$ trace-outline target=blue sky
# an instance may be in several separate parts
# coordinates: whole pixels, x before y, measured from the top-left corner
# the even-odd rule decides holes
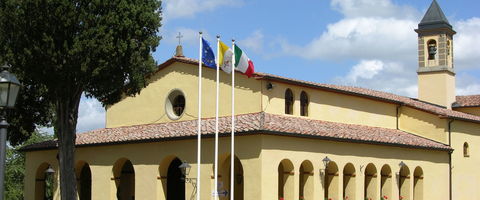
[[[417,36],[414,31],[432,0],[307,0],[300,1],[264,0],[259,1],[241,0],[164,0],[163,5],[163,24],[159,34],[163,37],[154,55],[158,65],[173,56],[178,40],[176,36],[180,31],[183,35],[182,42],[185,55],[192,58],[198,58],[198,32],[202,31],[215,49],[215,36],[220,35],[223,41],[228,45],[233,37],[255,65],[256,71],[265,72],[310,81],[364,87],[412,97],[416,97]],[[479,0],[437,0],[457,34],[454,37],[454,55],[458,95],[480,94],[480,65],[477,60],[480,56],[478,49],[480,42],[480,4]],[[104,110],[95,99],[82,98],[79,114],[78,132],[104,127]]]

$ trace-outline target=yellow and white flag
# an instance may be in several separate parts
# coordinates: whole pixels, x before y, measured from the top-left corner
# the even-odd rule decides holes
[[[233,51],[225,44],[221,41],[219,39],[219,50],[218,54],[219,63],[218,63],[221,69],[225,72],[230,74],[232,71],[232,59]]]

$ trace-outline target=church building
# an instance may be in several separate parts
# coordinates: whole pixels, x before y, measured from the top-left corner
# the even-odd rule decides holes
[[[231,76],[223,73],[220,77],[219,132],[219,180],[220,200],[230,199],[230,180],[234,179],[234,200],[445,200],[480,199],[480,170],[474,166],[480,162],[480,95],[456,96],[454,58],[453,52],[455,31],[437,3],[433,1],[416,30],[418,34],[418,99],[363,88],[310,82],[257,72],[250,78],[236,72],[235,77],[235,155],[230,155],[231,97]],[[213,200],[214,182],[214,146],[216,91],[216,70],[203,66],[202,113],[202,162],[197,163],[198,61],[183,56],[179,50],[176,55],[159,65],[158,69],[148,77],[149,84],[135,97],[126,97],[119,102],[106,108],[106,127],[77,135],[75,161],[78,193],[81,200],[133,200],[185,200],[194,198],[198,191],[197,164],[201,168],[201,189],[199,193],[202,200]],[[53,140],[24,147],[26,162],[24,197],[29,200],[59,199],[59,168],[57,142]],[[234,177],[230,175],[230,156],[234,156]]]

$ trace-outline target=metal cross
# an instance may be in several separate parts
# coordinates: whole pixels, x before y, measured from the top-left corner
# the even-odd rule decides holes
[[[181,35],[181,32],[178,32],[178,36],[175,37],[178,38],[179,41],[179,45],[181,45],[181,38],[183,38],[183,35]]]

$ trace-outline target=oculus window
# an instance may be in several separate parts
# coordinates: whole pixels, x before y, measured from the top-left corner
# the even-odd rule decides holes
[[[176,120],[180,118],[183,114],[185,110],[186,102],[185,96],[181,90],[176,89],[171,91],[166,100],[165,107],[166,113],[169,118],[173,120]]]

